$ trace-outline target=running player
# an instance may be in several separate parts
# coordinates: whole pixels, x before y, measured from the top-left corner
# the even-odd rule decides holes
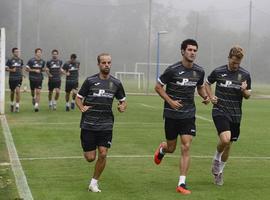
[[[103,53],[97,56],[97,60],[100,72],[99,73],[89,77],[85,80],[76,98],[76,103],[82,114],[80,128],[81,126],[81,143],[84,153],[85,159],[89,162],[93,162],[96,158],[96,149],[98,149],[98,158],[95,165],[94,173],[89,185],[89,191],[96,192],[101,192],[98,185],[98,181],[106,165],[106,157],[108,152],[108,148],[110,148],[112,143],[112,132],[114,120],[112,109],[112,107],[114,96],[119,101],[118,108],[118,112],[124,112],[126,109],[125,93],[121,82],[117,79],[110,75],[111,63],[111,54]]]
[[[212,164],[212,173],[214,176],[214,183],[218,185],[223,185],[223,171],[226,163],[229,157],[230,149],[232,143],[237,141],[239,137],[240,131],[240,124],[242,116],[242,102],[243,98],[248,99],[251,94],[251,80],[249,72],[244,69],[240,66],[242,59],[244,55],[243,49],[239,46],[233,46],[230,50],[228,58],[228,64],[219,67],[212,71],[210,75],[209,75],[205,84],[207,92],[213,104],[212,115],[214,123],[218,132],[219,140]],[[216,82],[215,96],[212,92],[211,85]]]
[[[12,50],[12,54],[13,54],[11,58],[7,60],[6,65],[6,71],[10,72],[9,73],[9,78],[10,96],[10,100],[11,102],[10,107],[10,111],[13,112],[14,112],[14,105],[15,107],[15,112],[19,112],[20,94],[20,88],[22,83],[23,75],[23,61],[20,57],[20,52],[18,48],[13,48]],[[14,97],[16,93],[16,105],[14,102]]]
[[[43,76],[42,72],[44,71],[45,67],[45,62],[42,58],[41,60],[42,53],[42,49],[41,48],[37,48],[36,50],[35,48],[35,57],[29,60],[26,67],[26,71],[29,72],[30,88],[31,89],[32,103],[34,106],[34,111],[37,112],[39,111],[40,94],[42,87]]]
[[[61,74],[64,73],[64,72],[62,68],[62,61],[58,59],[59,54],[58,50],[54,49],[51,53],[52,53],[52,58],[49,62],[48,60],[46,66],[46,72],[49,78],[48,81],[48,88],[49,92],[48,96],[49,104],[49,109],[56,110],[57,100],[58,100],[60,95],[61,79]],[[55,91],[54,101],[53,99],[52,101],[53,91],[54,89]]]
[[[80,62],[76,60],[77,56],[76,54],[71,54],[70,59],[69,61],[64,64],[63,69],[65,71],[66,77],[66,84],[65,88],[66,96],[65,94],[66,104],[66,111],[70,111],[70,108],[73,109],[75,108],[75,98],[78,90],[79,72]],[[72,91],[72,96],[71,105],[69,102],[70,98],[70,94]]]
[[[173,153],[176,148],[178,135],[180,135],[181,148],[180,171],[178,186],[176,187],[176,191],[182,194],[189,194],[192,192],[187,189],[186,178],[188,172],[190,160],[190,148],[193,137],[196,135],[195,116],[194,92],[197,87],[198,94],[203,98],[203,104],[208,104],[210,100],[207,95],[204,86],[204,77],[205,73],[203,68],[194,63],[198,49],[198,45],[196,41],[192,39],[187,39],[182,42],[181,49],[182,60],[168,67],[165,71],[159,78],[155,88],[156,91],[164,101],[164,111],[163,116],[165,119],[165,135],[167,141],[160,144],[155,153],[154,161],[158,166],[166,153]],[[166,90],[164,89],[164,85],[166,85]]]

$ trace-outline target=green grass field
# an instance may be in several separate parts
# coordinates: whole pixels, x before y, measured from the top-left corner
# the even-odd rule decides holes
[[[8,93],[7,92],[6,115],[22,166],[34,199],[39,200],[67,200],[102,199],[106,200],[143,199],[187,199],[191,200],[204,199],[211,200],[244,199],[270,199],[270,175],[269,171],[270,163],[270,148],[269,107],[270,101],[266,99],[252,99],[244,101],[243,108],[244,114],[241,129],[241,138],[232,148],[232,156],[225,169],[224,176],[225,182],[223,187],[214,186],[210,171],[212,158],[216,146],[217,138],[213,122],[197,118],[197,134],[192,145],[192,159],[190,171],[186,181],[193,194],[187,196],[183,196],[175,192],[175,188],[178,182],[179,146],[174,154],[166,156],[160,167],[154,164],[152,156],[157,146],[164,138],[162,115],[162,109],[163,103],[158,96],[128,96],[128,109],[126,113],[121,114],[115,111],[115,122],[113,144],[110,150],[107,165],[100,181],[102,192],[98,194],[87,192],[88,183],[93,171],[94,163],[88,163],[83,159],[79,136],[80,132],[79,126],[80,114],[78,110],[67,113],[64,109],[63,93],[56,112],[47,109],[47,93],[42,93],[41,108],[39,113],[34,114],[29,93],[23,93],[20,113],[9,113]],[[0,200],[14,199],[18,196],[10,165],[0,165]],[[197,103],[197,115],[211,120],[211,106],[203,106],[198,98]],[[9,162],[2,131],[0,137],[0,163]]]

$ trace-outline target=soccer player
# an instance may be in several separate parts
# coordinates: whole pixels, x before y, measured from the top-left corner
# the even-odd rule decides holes
[[[203,104],[208,104],[210,101],[204,87],[204,77],[205,73],[203,68],[194,63],[198,49],[198,45],[196,41],[192,39],[185,39],[181,45],[181,50],[182,60],[168,67],[165,71],[159,78],[156,84],[155,89],[156,91],[164,101],[164,109],[163,116],[165,120],[165,130],[166,142],[162,142],[157,149],[154,156],[154,162],[159,165],[166,153],[174,153],[177,143],[177,138],[180,134],[181,149],[180,170],[179,182],[176,191],[186,195],[191,193],[191,191],[187,189],[186,178],[188,172],[190,160],[190,148],[193,137],[196,135],[195,116],[195,107],[194,98],[195,88],[197,88],[197,92],[203,99]],[[164,85],[166,85],[166,90],[164,89]]]
[[[96,192],[101,192],[98,186],[98,181],[105,167],[108,150],[111,146],[112,142],[112,132],[114,120],[112,109],[112,105],[114,97],[119,101],[117,108],[119,112],[124,112],[127,106],[124,88],[119,80],[110,75],[111,63],[111,54],[103,53],[97,56],[98,65],[100,72],[87,78],[84,82],[76,97],[76,104],[82,113],[81,124],[80,122],[81,132],[81,143],[84,153],[85,159],[89,162],[93,162],[96,158],[96,149],[98,149],[98,158],[95,164],[94,173],[89,185],[89,191]]]
[[[42,88],[43,74],[42,72],[45,70],[45,62],[42,58],[41,60],[42,53],[42,49],[41,48],[37,48],[36,50],[35,48],[35,57],[29,60],[26,67],[26,71],[29,72],[30,88],[31,89],[32,103],[34,106],[34,111],[37,112],[39,111],[40,93]]]
[[[13,48],[12,50],[12,54],[13,54],[11,58],[7,60],[6,65],[6,71],[10,72],[9,73],[9,86],[11,91],[10,96],[10,100],[11,102],[10,107],[10,111],[13,112],[14,112],[14,104],[15,106],[15,112],[19,112],[20,94],[20,87],[22,83],[23,73],[23,61],[20,57],[20,52],[18,48]],[[14,103],[14,99],[16,93],[16,104]]]
[[[70,59],[69,61],[64,64],[63,69],[65,71],[66,77],[66,84],[65,88],[66,96],[65,94],[66,104],[66,111],[70,111],[70,108],[73,109],[75,108],[75,98],[78,90],[78,86],[79,72],[80,62],[76,60],[77,56],[76,54],[71,54]],[[71,105],[69,102],[70,98],[70,94],[72,91],[72,98]]]
[[[49,78],[48,81],[48,86],[49,92],[48,96],[49,104],[49,109],[54,110],[56,110],[57,100],[59,99],[61,83],[61,74],[65,72],[63,71],[62,66],[62,61],[58,59],[59,54],[58,50],[54,49],[51,53],[52,53],[52,58],[49,62],[48,60],[46,66],[46,72]],[[52,100],[53,95],[53,91],[55,88],[55,93],[54,100]]]
[[[214,176],[214,183],[217,185],[223,185],[223,171],[226,163],[229,157],[230,149],[232,143],[237,141],[239,137],[240,131],[240,125],[242,114],[242,102],[243,98],[248,99],[251,94],[251,80],[249,72],[244,69],[240,66],[244,53],[241,47],[236,45],[231,48],[229,52],[228,60],[228,64],[219,67],[213,70],[210,75],[209,75],[205,84],[207,92],[213,105],[212,113],[212,117],[218,133],[219,139],[213,161],[212,166],[212,173]],[[216,82],[215,96],[212,92],[211,85]]]

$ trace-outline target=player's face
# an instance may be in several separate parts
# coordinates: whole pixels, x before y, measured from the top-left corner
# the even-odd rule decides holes
[[[233,57],[229,58],[229,69],[233,71],[237,71],[238,70],[241,63],[241,60],[243,60],[238,58],[235,56],[231,56]]]
[[[57,52],[53,52],[52,55],[52,57],[53,59],[57,59],[58,57],[58,53]]]
[[[189,45],[186,46],[188,47],[184,50],[182,50],[182,54],[183,58],[189,62],[193,62],[195,60],[197,52],[197,46]]]
[[[38,50],[35,55],[37,56],[35,57],[41,58],[42,52],[41,50]]]
[[[17,48],[13,53],[14,57],[19,57],[20,56],[20,52]]]
[[[101,73],[106,75],[110,73],[110,69],[112,64],[111,63],[111,56],[101,56],[100,59],[100,63],[98,63],[99,68]]]

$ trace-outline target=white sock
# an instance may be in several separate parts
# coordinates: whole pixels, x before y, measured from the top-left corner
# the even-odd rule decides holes
[[[72,99],[71,103],[75,103],[74,99],[73,101]]]
[[[52,105],[53,104],[51,100],[49,101],[49,105]]]
[[[185,184],[186,176],[179,176],[179,181],[178,185]]]
[[[90,184],[91,185],[97,185],[98,181],[97,179],[92,178]]]
[[[165,155],[165,151],[164,153],[162,146],[160,149],[160,154]]]
[[[14,101],[10,103],[10,105],[14,105],[15,104]]]
[[[70,106],[69,102],[66,102],[66,106],[69,107]]]
[[[216,152],[214,156],[214,159],[220,161],[221,161],[221,157],[223,153],[224,152],[221,153],[217,151]]]
[[[226,162],[221,161],[220,164],[220,172],[218,173],[222,173],[226,164]]]
[[[54,105],[58,104],[57,103],[56,99],[55,101],[52,101],[53,106]]]
[[[16,103],[16,107],[19,108],[19,103]]]
[[[38,108],[39,104],[38,106],[38,103],[35,103],[35,106],[33,107]]]

